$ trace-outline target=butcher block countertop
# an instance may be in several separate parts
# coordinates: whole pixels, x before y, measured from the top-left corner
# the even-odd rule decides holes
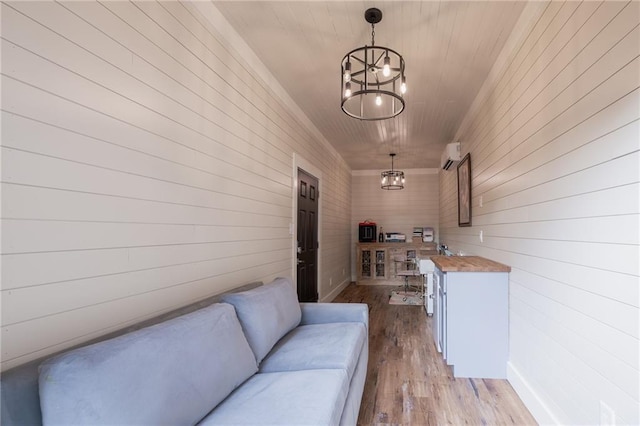
[[[442,272],[510,272],[512,267],[478,256],[446,256],[439,255],[429,257]]]

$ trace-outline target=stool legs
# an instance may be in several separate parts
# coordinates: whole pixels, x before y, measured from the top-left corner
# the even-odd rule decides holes
[[[410,287],[409,284],[409,277],[410,276],[406,275],[404,277],[404,291],[406,295]]]

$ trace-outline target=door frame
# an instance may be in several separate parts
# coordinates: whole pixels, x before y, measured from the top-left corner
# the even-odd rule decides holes
[[[313,176],[318,179],[318,202],[317,223],[318,229],[317,236],[318,240],[317,261],[317,277],[316,277],[318,296],[320,302],[323,296],[323,287],[321,282],[322,258],[321,254],[322,244],[322,207],[324,197],[321,190],[324,190],[322,179],[322,172],[310,162],[303,157],[296,153],[293,153],[292,170],[292,222],[290,226],[291,246],[291,263],[292,279],[294,286],[297,290],[297,233],[298,225],[297,221],[298,201],[298,169],[302,169]]]

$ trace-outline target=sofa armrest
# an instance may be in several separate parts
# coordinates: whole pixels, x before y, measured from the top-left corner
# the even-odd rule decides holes
[[[302,314],[301,325],[343,322],[363,322],[368,331],[368,305],[363,303],[300,303]]]

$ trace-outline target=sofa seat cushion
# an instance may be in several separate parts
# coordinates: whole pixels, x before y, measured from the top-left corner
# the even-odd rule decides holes
[[[39,378],[40,398],[44,424],[122,424],[195,424],[237,387],[258,370],[255,358],[245,338],[233,307],[227,304],[216,304],[186,315],[112,339],[71,351],[46,361],[41,365]]]
[[[245,334],[258,363],[263,359],[276,343],[287,333],[298,325],[301,319],[301,309],[293,285],[289,279],[283,278],[276,278],[273,282],[248,291],[230,294],[223,296],[222,300],[234,306]]]
[[[201,421],[200,425],[339,425],[349,386],[349,381],[344,370],[306,370],[302,371],[256,374],[235,391],[211,413]]]
[[[290,332],[277,343],[269,354],[262,362],[259,368],[261,373],[283,371],[289,371],[315,369],[345,369],[350,380],[355,369],[361,350],[367,340],[367,331],[364,323],[338,323],[316,324],[300,326]]]

